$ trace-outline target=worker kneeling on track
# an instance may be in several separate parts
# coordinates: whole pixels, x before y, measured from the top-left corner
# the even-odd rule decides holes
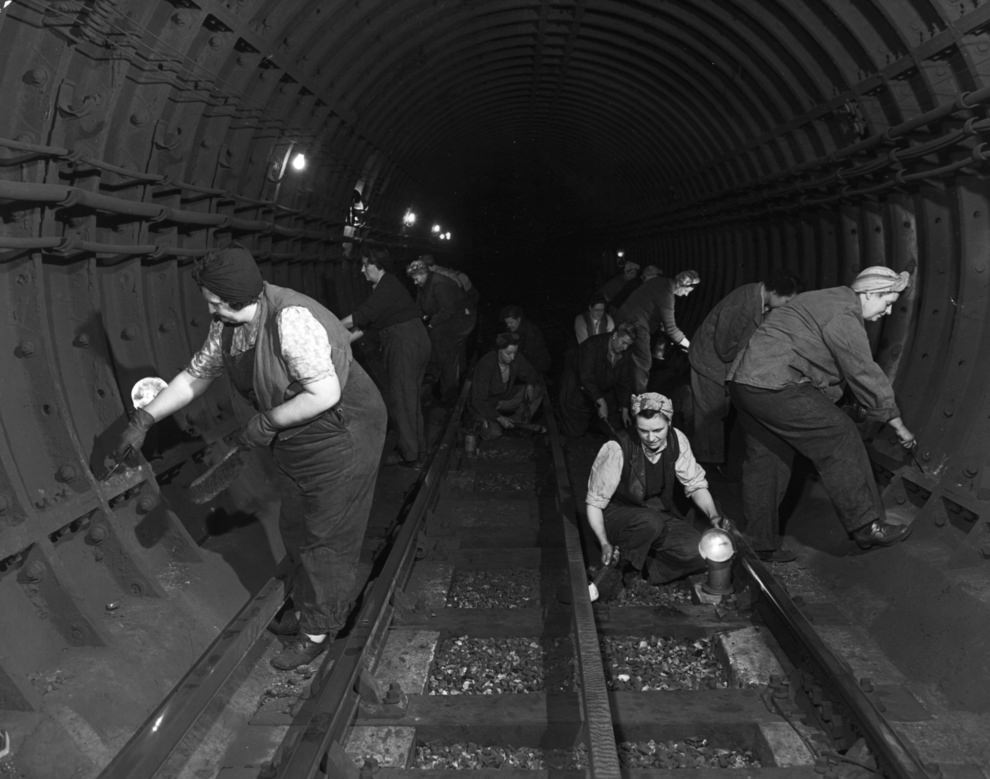
[[[642,576],[653,584],[663,584],[706,569],[698,548],[701,534],[676,506],[674,488],[678,485],[714,527],[724,528],[728,522],[720,516],[708,486],[705,470],[696,462],[686,435],[672,426],[673,404],[665,395],[649,392],[631,397],[634,432],[620,431],[616,440],[606,442],[599,451],[590,472],[586,498],[586,511],[589,524],[600,544],[602,565],[617,564],[622,571],[622,582],[628,585]],[[616,595],[618,591],[604,592],[599,588],[600,599],[607,600]]]
[[[543,432],[543,426],[532,422],[541,405],[545,394],[540,376],[524,356],[518,354],[519,338],[515,333],[500,333],[496,338],[495,349],[489,352],[478,361],[473,374],[469,410],[473,426],[484,440],[494,440],[502,436],[504,431],[514,429],[530,432]]]

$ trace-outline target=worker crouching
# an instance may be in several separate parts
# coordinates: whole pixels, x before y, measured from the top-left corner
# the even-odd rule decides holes
[[[587,488],[586,507],[588,522],[601,547],[601,564],[613,564],[618,548],[625,585],[641,577],[653,584],[662,584],[705,570],[705,563],[699,552],[700,533],[676,506],[675,489],[679,487],[708,520],[712,527],[721,527],[727,522],[720,515],[708,487],[705,470],[696,462],[686,435],[672,426],[673,405],[669,398],[657,393],[644,393],[630,398],[634,432],[620,431],[616,440],[605,442],[592,465]],[[609,594],[601,593],[602,600],[607,600]]]

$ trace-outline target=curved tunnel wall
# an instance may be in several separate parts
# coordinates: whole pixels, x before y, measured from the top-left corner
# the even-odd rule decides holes
[[[366,291],[349,249],[356,239],[385,244],[402,257],[436,245],[421,226],[439,218],[454,224],[453,260],[483,277],[493,256],[513,275],[539,254],[573,277],[610,272],[615,248],[671,271],[695,266],[705,282],[684,308],[689,329],[725,292],[776,267],[794,268],[811,288],[845,283],[866,264],[912,270],[914,285],[874,336],[879,359],[894,377],[906,421],[921,439],[924,477],[903,474],[898,448],[880,431],[869,431],[875,462],[891,476],[886,496],[969,530],[985,517],[990,493],[985,353],[989,230],[986,152],[990,3],[929,0],[698,0],[687,2],[492,0],[225,0],[15,0],[0,11],[0,66],[5,110],[0,113],[0,354],[0,595],[36,614],[30,638],[69,645],[112,643],[83,593],[97,568],[107,591],[163,596],[155,574],[172,560],[202,561],[197,545],[208,519],[168,487],[234,424],[226,389],[220,385],[159,433],[142,465],[100,483],[89,468],[106,430],[121,421],[132,381],[145,374],[174,375],[203,338],[208,319],[188,265],[208,247],[238,240],[253,249],[270,281],[304,289],[345,315]],[[0,685],[6,708],[38,705],[14,673],[43,663],[31,641],[9,655]],[[403,231],[400,217],[407,207],[427,207],[418,227]],[[311,166],[302,176],[285,169],[294,152],[306,152]],[[204,586],[202,598],[218,615],[230,610],[223,597]],[[357,189],[368,210],[356,221],[350,208]]]

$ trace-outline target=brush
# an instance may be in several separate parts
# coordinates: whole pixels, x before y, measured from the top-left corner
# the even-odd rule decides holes
[[[144,408],[162,392],[168,385],[166,381],[158,377],[145,377],[136,382],[132,387],[130,395],[133,407],[135,410]],[[108,481],[134,453],[133,446],[127,446],[120,454],[115,463],[102,477],[101,481]]]
[[[240,473],[244,465],[242,454],[247,447],[234,445],[219,461],[190,483],[188,490],[190,500],[196,504],[203,504],[213,499],[230,486]]]

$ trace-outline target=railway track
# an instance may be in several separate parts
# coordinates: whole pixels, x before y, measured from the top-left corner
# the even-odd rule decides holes
[[[146,776],[195,777],[452,776],[471,771],[476,775],[582,777],[765,777],[939,776],[938,768],[924,765],[883,716],[884,702],[870,681],[858,678],[818,637],[809,618],[738,537],[732,594],[709,595],[701,578],[664,587],[636,586],[609,604],[591,603],[578,513],[566,456],[555,434],[507,436],[469,456],[458,441],[458,422],[463,396],[427,470],[366,562],[367,578],[350,629],[331,646],[318,668],[279,675],[266,662],[277,641],[263,629],[285,599],[275,578],[254,597],[103,773],[106,778]],[[235,733],[218,741],[217,730]]]

